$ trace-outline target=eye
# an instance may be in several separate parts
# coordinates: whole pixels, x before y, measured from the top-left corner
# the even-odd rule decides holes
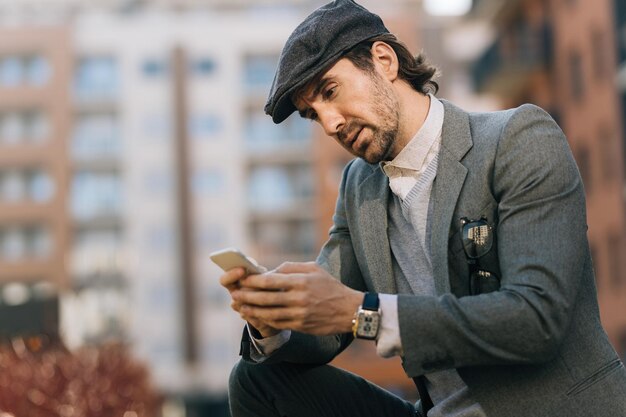
[[[324,100],[327,100],[331,98],[335,95],[337,87],[336,85],[332,85],[327,88],[322,92],[322,96]]]

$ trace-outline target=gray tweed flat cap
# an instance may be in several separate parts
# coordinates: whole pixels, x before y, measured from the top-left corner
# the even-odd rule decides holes
[[[338,60],[343,54],[359,43],[375,36],[389,32],[380,17],[351,0],[336,0],[321,7],[308,16],[292,33],[283,48],[270,92],[264,109],[266,114],[270,115],[275,123],[280,123],[296,110],[291,98],[292,93],[316,76],[319,72]]]

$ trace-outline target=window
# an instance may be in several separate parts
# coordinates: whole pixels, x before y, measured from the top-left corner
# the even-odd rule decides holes
[[[313,196],[314,188],[314,181],[312,172],[309,164],[298,164],[287,166],[263,166],[254,168],[250,174],[248,195],[250,207],[256,210],[265,210],[286,209],[296,203],[305,201]]]
[[[10,170],[2,173],[1,180],[1,193],[3,202],[19,202],[25,200],[27,193],[27,185],[24,177],[20,171],[14,170]]]
[[[217,170],[202,170],[194,173],[192,180],[192,187],[193,193],[197,196],[215,197],[220,195],[224,192],[225,186],[225,180],[223,174]]]
[[[7,87],[15,87],[21,85],[41,86],[46,84],[51,77],[52,69],[47,59],[40,55],[27,55],[25,56],[17,55],[15,56],[6,56],[0,59],[0,85]]]
[[[22,60],[16,56],[8,56],[0,59],[0,85],[7,87],[14,87],[19,85],[23,83],[24,77],[24,69]]]
[[[25,239],[29,250],[29,254],[36,258],[45,258],[51,254],[53,244],[51,235],[48,231],[40,227],[32,227],[25,231],[26,236]]]
[[[248,194],[249,202],[249,207],[259,210],[264,211],[287,208],[291,202],[293,193],[292,187],[287,170],[277,167],[260,167],[255,169],[250,173]]]
[[[147,59],[142,65],[142,71],[144,75],[148,78],[160,78],[165,76],[168,72],[168,68],[167,64],[164,60],[160,59]]]
[[[300,117],[291,117],[287,119],[279,125],[274,124],[272,120],[260,110],[247,112],[245,123],[245,136],[248,148],[252,150],[273,150],[290,145],[298,145],[310,143],[312,136],[312,123]]]
[[[55,190],[55,184],[49,175],[45,172],[41,170],[35,170],[27,173],[27,183],[29,196],[33,201],[42,203],[48,201],[53,197]]]
[[[571,94],[573,98],[578,100],[582,98],[584,94],[584,86],[583,65],[583,61],[580,53],[574,51],[571,52],[569,57],[570,79],[570,84]]]
[[[3,114],[0,129],[0,137],[5,144],[11,144],[20,143],[25,136],[25,131],[24,120],[20,113],[14,112]]]
[[[119,230],[113,229],[109,229],[107,230],[85,230],[77,232],[74,238],[75,250],[79,250],[83,247],[114,248],[119,248],[121,241],[121,234]]]
[[[0,230],[0,258],[9,261],[19,261],[29,257],[38,258],[44,258],[50,255],[53,249],[53,242],[49,230],[40,225],[26,225],[28,226],[13,227]]]
[[[259,55],[255,56],[249,56],[245,58],[244,67],[244,85],[247,90],[252,93],[265,92],[271,87],[278,61],[278,56],[274,55]]]
[[[104,156],[119,156],[121,146],[120,133],[116,114],[106,113],[100,114],[84,114],[79,116],[75,124],[72,142],[72,153],[74,157],[83,158],[96,158]]]
[[[294,197],[301,199],[313,198],[314,189],[314,181],[313,174],[309,165],[301,164],[293,167],[290,171],[290,177],[292,181],[292,187],[294,190]]]
[[[22,143],[29,141],[33,143],[38,143],[42,142],[50,136],[50,127],[48,115],[39,110],[28,110],[20,112],[9,112],[4,114],[0,114],[0,143],[8,145]]]
[[[293,220],[295,221],[265,222],[260,222],[253,227],[253,240],[263,242],[264,249],[270,252],[294,255],[305,255],[308,257],[314,256],[317,248],[317,229],[315,223],[312,221]]]
[[[18,260],[26,256],[26,242],[24,233],[18,228],[12,228],[4,231],[3,232],[1,250],[2,258],[9,260]]]
[[[45,172],[39,169],[32,170],[11,170],[0,172],[0,199],[4,202],[20,202],[29,199],[33,201],[41,203],[49,201],[53,196],[55,188],[54,183],[49,175]]]
[[[75,236],[73,244],[72,257],[72,270],[73,274],[84,277],[95,274],[105,274],[110,275],[119,274],[123,267],[122,262],[123,256],[122,235],[118,229],[99,229],[97,230],[83,230],[78,232]]]
[[[281,129],[282,125],[277,125],[272,122],[271,118],[259,111],[257,112],[249,112],[246,116],[245,135],[246,139],[250,146],[257,147],[271,146],[272,143],[281,142],[283,137],[285,136],[285,128]]]
[[[215,62],[209,58],[203,58],[192,61],[191,65],[191,69],[192,73],[201,76],[206,76],[211,74],[215,71],[216,67]]]
[[[87,57],[79,60],[75,74],[74,86],[77,97],[84,100],[101,99],[110,99],[116,96],[119,85],[117,62],[111,57]]]
[[[82,171],[77,173],[73,179],[72,186],[71,201],[72,213],[79,219],[83,220],[101,216],[116,216],[121,213],[122,205],[122,185],[119,176],[115,173]]]
[[[189,131],[192,137],[198,139],[207,138],[215,135],[221,131],[223,127],[222,125],[222,121],[217,115],[195,115],[190,119],[189,124]]]
[[[27,57],[24,58],[24,66],[26,82],[31,85],[38,86],[42,86],[46,84],[51,77],[52,70],[47,59],[38,55]]]
[[[23,113],[23,124],[26,138],[35,143],[41,143],[50,136],[50,124],[48,116],[41,111],[34,110]]]

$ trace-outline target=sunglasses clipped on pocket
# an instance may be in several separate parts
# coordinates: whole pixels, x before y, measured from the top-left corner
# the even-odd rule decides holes
[[[476,220],[470,220],[465,217],[461,219],[463,249],[465,253],[470,274],[469,285],[470,294],[474,295],[486,293],[498,290],[500,286],[499,269],[495,243],[496,237],[492,226],[483,218]]]

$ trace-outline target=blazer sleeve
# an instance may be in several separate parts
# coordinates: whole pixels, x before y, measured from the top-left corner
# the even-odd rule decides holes
[[[586,221],[584,192],[581,179],[564,134],[547,113],[535,106],[525,105],[515,110],[503,129],[498,142],[493,167],[493,193],[498,201],[497,243],[501,272],[500,291],[459,298],[450,293],[437,297],[399,295],[398,306],[405,370],[412,376],[443,369],[480,365],[538,363],[550,360],[555,356],[568,328],[582,279],[590,279],[590,258],[586,236]]]
[[[335,211],[333,218],[333,225],[329,232],[329,239],[324,245],[316,261],[323,268],[335,277],[341,277],[345,285],[364,291],[363,282],[353,249],[346,213],[346,195],[349,182],[349,173],[354,160],[344,169]],[[316,364],[324,364],[329,362],[352,342],[353,338],[351,333],[327,336],[316,336],[292,331],[290,340],[265,359],[263,363],[273,363],[282,362]],[[248,334],[244,330],[241,352],[244,360],[253,361],[250,357],[251,342]]]

